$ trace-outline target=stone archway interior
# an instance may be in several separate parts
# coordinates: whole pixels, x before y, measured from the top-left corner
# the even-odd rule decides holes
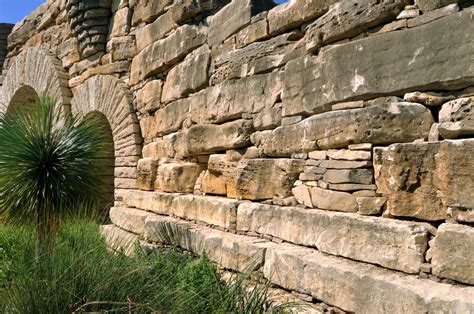
[[[7,105],[7,113],[13,113],[18,110],[25,109],[33,105],[39,100],[39,96],[33,87],[25,85],[17,89],[17,90]]]

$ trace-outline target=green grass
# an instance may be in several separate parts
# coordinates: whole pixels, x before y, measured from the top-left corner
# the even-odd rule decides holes
[[[95,311],[128,312],[131,307],[133,313],[148,313],[154,311],[180,313],[254,313],[263,312],[268,308],[267,287],[249,284],[244,277],[235,277],[231,284],[221,281],[215,266],[203,258],[197,259],[174,250],[158,251],[148,254],[139,251],[132,257],[111,253],[99,234],[98,224],[87,222],[75,223],[65,226],[56,239],[54,255],[46,267],[39,268],[34,262],[34,233],[27,230],[6,226],[0,226],[0,313],[70,313],[74,311],[90,312]]]

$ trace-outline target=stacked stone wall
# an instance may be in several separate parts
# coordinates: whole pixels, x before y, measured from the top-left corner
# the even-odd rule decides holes
[[[110,210],[111,225],[102,227],[110,246],[130,252],[136,241],[149,250],[163,245],[176,245],[195,254],[203,254],[226,270],[238,272],[253,270],[268,279],[286,300],[303,299],[317,311],[380,313],[474,313],[474,7],[472,1],[452,0],[295,0],[279,5],[269,0],[63,0],[46,2],[14,27],[8,39],[8,53],[4,67],[6,75],[0,106],[5,111],[18,88],[28,84],[40,94],[60,95],[63,106],[83,116],[96,111],[106,116],[112,130],[115,152],[115,204]],[[34,77],[27,70],[38,69]],[[41,77],[52,78],[41,84]]]

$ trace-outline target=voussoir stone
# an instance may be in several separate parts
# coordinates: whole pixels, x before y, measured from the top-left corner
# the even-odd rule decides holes
[[[461,98],[445,103],[442,107],[439,113],[439,121],[440,123],[438,129],[441,136],[447,139],[452,139],[462,137],[470,137],[474,136],[474,97],[470,97],[468,98]]]
[[[472,194],[474,183],[474,139],[467,139],[463,140],[448,140],[440,142],[434,142],[399,144],[394,144],[386,148],[374,148],[374,162],[375,176],[378,192],[387,198],[387,210],[391,215],[409,217],[428,220],[446,220],[449,208],[458,208],[463,211],[468,211],[474,209],[474,201]]]
[[[333,148],[344,148],[350,144],[359,143],[387,144],[412,141],[421,138],[427,138],[430,128],[434,121],[430,111],[425,107],[419,104],[409,103],[390,103],[371,106],[366,108],[335,111],[315,115],[295,124],[288,126],[282,126],[270,131],[256,132],[254,144],[268,156],[289,156],[293,153],[310,152],[318,148],[324,149]]]
[[[315,247],[320,251],[334,255],[343,256],[351,259],[375,264],[409,273],[419,273],[421,265],[424,261],[424,255],[428,247],[429,234],[437,232],[435,228],[426,223],[407,222],[384,218],[366,217],[353,214],[331,212],[317,209],[304,209],[293,207],[281,207],[252,203],[243,203],[238,207],[237,222],[237,231],[250,231],[273,236],[300,245]]]
[[[439,228],[428,254],[431,259],[432,269],[433,274],[440,277],[452,279],[470,285],[474,285],[474,256],[472,253],[474,250],[474,228],[469,226],[454,224],[442,224]]]
[[[474,37],[469,35],[474,32],[474,23],[472,23],[472,12],[466,10],[415,28],[382,34],[325,49],[316,57],[307,56],[290,61],[285,68],[285,87],[282,95],[283,105],[283,116],[302,114],[313,114],[330,110],[331,104],[357,99],[370,99],[385,95],[394,95],[412,91],[421,91],[437,89],[454,90],[474,84],[474,67],[470,58],[474,51]],[[457,31],[463,28],[463,32]]]

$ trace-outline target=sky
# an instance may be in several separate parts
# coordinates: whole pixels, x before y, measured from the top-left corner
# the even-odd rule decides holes
[[[15,23],[21,20],[26,16],[46,0],[0,0],[0,23]],[[286,2],[289,0],[274,0],[278,3]]]
[[[0,23],[11,23],[13,24],[21,20],[41,4],[45,2],[45,0],[0,0]]]

